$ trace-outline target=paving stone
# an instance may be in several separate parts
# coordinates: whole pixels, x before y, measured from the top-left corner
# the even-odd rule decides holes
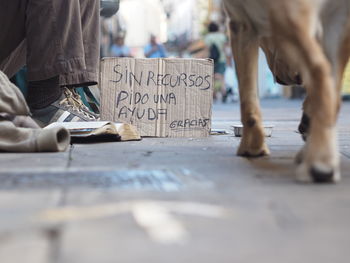
[[[25,230],[31,227],[37,227],[39,223],[36,219],[37,214],[42,210],[59,205],[63,198],[62,190],[55,190],[49,191],[32,191],[24,190],[20,191],[10,190],[0,190],[0,233],[10,233]]]
[[[19,263],[23,262],[30,263],[44,263],[51,262],[50,257],[50,245],[48,241],[46,236],[39,232],[36,233],[23,232],[15,234],[14,233],[5,235],[6,234],[0,234],[0,261],[4,263]]]
[[[0,158],[0,174],[5,173],[11,171],[22,171],[35,170],[44,171],[57,169],[61,169],[66,167],[69,159],[69,151],[64,153],[1,153]]]

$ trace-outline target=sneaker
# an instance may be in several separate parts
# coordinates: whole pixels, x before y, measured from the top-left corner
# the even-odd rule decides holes
[[[99,116],[91,111],[85,106],[81,100],[80,96],[72,89],[67,88],[63,88],[63,92],[61,97],[56,101],[51,104],[45,108],[32,110],[32,118],[37,122],[39,126],[44,127],[54,122],[65,122],[88,121],[99,121]]]

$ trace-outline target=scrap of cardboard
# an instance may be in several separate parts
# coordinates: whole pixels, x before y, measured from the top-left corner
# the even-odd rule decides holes
[[[206,59],[145,59],[123,58],[104,58],[101,63],[101,74],[100,78],[101,92],[101,116],[102,120],[125,122],[135,125],[142,136],[159,137],[205,137],[210,135],[211,125],[213,80],[213,61]]]

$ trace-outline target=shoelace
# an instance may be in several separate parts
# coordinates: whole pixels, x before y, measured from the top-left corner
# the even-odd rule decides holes
[[[83,103],[79,94],[73,89],[69,91],[73,92],[72,93],[75,99],[79,101],[81,105],[81,109],[84,111],[85,111],[89,114],[95,117],[97,121],[98,120],[101,118],[99,118],[99,114],[97,114],[93,112]]]
[[[89,112],[88,108],[84,105],[80,98],[79,94],[75,93],[76,92],[68,89],[69,88],[64,88],[63,92],[65,96],[65,98],[59,102],[59,105],[63,105],[73,110],[78,112],[87,118],[94,121],[98,119],[97,116],[96,116]]]

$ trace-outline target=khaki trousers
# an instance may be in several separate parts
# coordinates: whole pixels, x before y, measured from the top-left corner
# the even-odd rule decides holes
[[[60,85],[93,85],[97,83],[98,77],[99,53],[99,18],[100,0],[0,0],[0,68],[11,78],[22,66],[27,65],[28,71],[28,81],[37,81],[51,78],[60,75]]]

